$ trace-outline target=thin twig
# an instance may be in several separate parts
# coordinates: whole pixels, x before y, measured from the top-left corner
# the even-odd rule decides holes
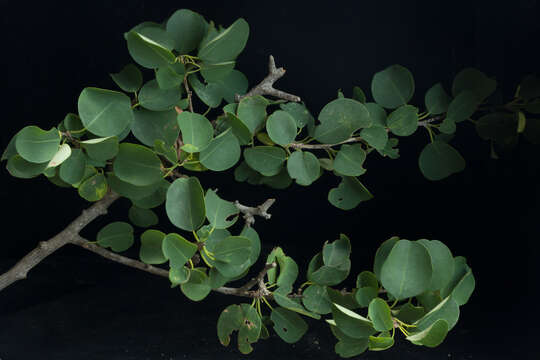
[[[262,204],[256,207],[251,207],[240,204],[237,199],[234,204],[240,212],[244,214],[243,217],[246,223],[246,226],[250,227],[254,224],[255,220],[255,216],[260,216],[266,219],[270,219],[272,215],[267,212],[270,207],[277,199],[269,198]]]
[[[236,94],[235,97],[236,102],[240,102],[244,97],[259,95],[270,95],[275,97],[293,102],[300,102],[301,98],[295,95],[287,93],[283,91],[274,88],[273,85],[275,82],[285,74],[285,69],[281,67],[276,69],[275,60],[271,54],[269,57],[269,74],[256,86],[247,93],[248,94],[242,95]]]
[[[187,75],[185,75],[183,81],[184,86],[186,91],[189,107],[189,111],[193,113],[194,113],[194,111],[192,101],[192,92],[189,88],[187,80]]]
[[[260,271],[258,275],[250,280],[246,284],[239,288],[239,290],[249,290],[254,286],[262,281],[264,287],[264,277],[270,269],[272,269],[276,267],[278,265],[274,262],[270,263],[267,263],[264,268]]]
[[[337,143],[329,144],[311,144],[297,143],[293,143],[289,144],[289,147],[297,149],[326,149],[343,144],[357,142],[361,142],[359,141],[364,140],[359,136],[355,137],[352,137],[343,141]]]

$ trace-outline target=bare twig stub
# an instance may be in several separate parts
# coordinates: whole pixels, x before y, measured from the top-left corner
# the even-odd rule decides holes
[[[270,219],[272,215],[267,212],[270,207],[275,201],[272,197],[271,199],[267,199],[264,203],[256,207],[251,207],[240,204],[238,200],[233,203],[242,214],[243,212],[243,217],[245,221],[247,226],[249,227],[253,225],[255,221],[255,216],[260,216],[266,219]]]
[[[240,102],[244,97],[259,95],[268,95],[293,102],[300,102],[301,98],[297,96],[274,88],[273,85],[275,82],[285,74],[285,69],[281,67],[276,69],[275,60],[271,54],[269,57],[269,74],[256,86],[250,90],[247,94],[243,95],[236,94],[235,97],[236,102]]]

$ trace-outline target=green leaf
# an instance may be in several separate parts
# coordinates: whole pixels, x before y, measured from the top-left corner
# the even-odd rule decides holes
[[[303,296],[302,299],[303,304],[309,311],[320,314],[327,314],[331,312],[331,302],[327,292],[326,287],[320,285],[314,284],[307,287],[302,293]]]
[[[78,190],[79,195],[83,198],[87,200],[92,202],[97,201],[103,198],[107,192],[108,188],[107,181],[105,177],[101,172],[97,174],[92,176],[85,180],[79,185]]]
[[[376,276],[373,272],[367,271],[362,271],[357,277],[356,283],[356,287],[358,288],[365,287],[369,287],[378,288],[379,286],[378,281]]]
[[[416,130],[418,126],[418,119],[417,108],[411,105],[403,105],[395,110],[388,116],[387,123],[390,130],[394,134],[400,136],[408,136],[413,134]]]
[[[186,283],[189,279],[191,274],[191,272],[186,266],[179,268],[170,268],[169,271],[169,280],[171,281],[172,287]]]
[[[56,153],[47,165],[47,168],[53,168],[59,166],[71,156],[72,150],[68,143],[63,143],[58,149]]]
[[[448,323],[443,319],[439,319],[430,326],[422,331],[418,332],[406,337],[406,339],[417,345],[423,345],[429,347],[435,347],[441,344],[444,340],[449,330],[448,327]]]
[[[251,227],[244,226],[240,234],[240,236],[248,238],[251,242],[251,250],[249,260],[249,266],[253,265],[259,257],[261,250],[261,243],[260,238],[256,231]]]
[[[202,69],[200,69],[202,77],[208,82],[216,82],[222,80],[228,76],[234,68],[235,64],[235,61],[215,62],[207,62],[203,61],[200,65]]]
[[[257,95],[243,98],[238,105],[237,112],[237,116],[241,121],[242,123],[246,125],[252,135],[256,133],[260,129],[264,123],[266,118],[266,108],[268,104],[267,100],[261,96]]]
[[[482,102],[496,90],[496,81],[487,77],[485,74],[474,68],[465,68],[455,76],[452,86],[452,93],[455,98],[464,91],[471,91],[474,95],[478,103]]]
[[[118,73],[113,73],[109,74],[113,80],[123,91],[133,93],[138,91],[142,85],[143,81],[143,77],[141,71],[133,64],[128,64]]]
[[[227,228],[233,225],[238,218],[239,210],[232,202],[226,201],[220,198],[214,190],[208,189],[204,198],[206,209],[206,217],[210,223],[214,228],[221,229]]]
[[[237,138],[233,135],[232,130],[227,130],[213,139],[211,141],[202,151],[201,149],[199,160],[204,166],[213,171],[223,171],[229,169],[237,163],[241,155],[240,145]]]
[[[331,286],[336,285],[340,283],[346,279],[349,273],[351,264],[349,259],[339,267],[329,266],[325,265],[321,265],[317,268],[315,268],[311,274],[308,274],[308,280],[320,285],[326,285]]]
[[[170,233],[165,236],[162,242],[162,251],[164,255],[168,260],[171,268],[180,268],[184,265],[194,256],[198,249],[196,244],[190,242],[183,237],[175,233]]]
[[[456,124],[454,120],[451,119],[453,118],[444,118],[439,127],[439,131],[444,134],[452,134],[456,132]]]
[[[214,130],[212,125],[208,119],[202,115],[185,111],[177,115],[177,119],[178,125],[182,134],[182,140],[184,144],[181,149],[188,152],[199,152],[207,146],[212,139]]]
[[[172,53],[170,45],[166,39],[157,39],[158,36],[167,38],[167,35],[163,29],[147,27],[134,32],[133,30],[126,34],[128,50],[132,58],[141,66],[150,69],[159,68],[175,61],[175,55]],[[149,34],[148,29],[154,32],[153,34]],[[140,32],[146,30],[144,35]]]
[[[239,329],[242,325],[243,314],[240,305],[233,304],[228,306],[227,308],[223,310],[218,319],[217,326],[217,331],[218,337],[222,345],[228,346],[230,342],[230,336],[234,331]]]
[[[386,302],[382,299],[377,297],[372,300],[369,305],[368,310],[368,315],[373,323],[374,328],[378,331],[390,331],[393,327],[393,322],[390,308]]]
[[[71,185],[75,188],[79,188],[82,183],[89,178],[97,174],[99,174],[98,173],[95,167],[91,165],[87,164],[85,168],[84,173],[82,179],[78,182]]]
[[[294,343],[300,340],[307,331],[308,327],[307,323],[296,313],[287,309],[281,307],[277,307],[272,310],[271,319],[274,324],[273,328],[282,340],[288,343]]]
[[[393,346],[394,344],[394,339],[393,337],[385,336],[379,336],[375,337],[373,336],[369,336],[369,344],[368,346],[370,351],[379,351],[386,350]]]
[[[425,315],[414,323],[418,331],[422,331],[428,328],[433,324],[440,319],[444,319],[448,324],[448,330],[450,330],[454,327],[458,320],[460,312],[459,307],[455,300],[451,296],[447,297]]]
[[[468,90],[463,90],[453,99],[449,105],[446,117],[457,123],[461,122],[467,119],[474,114],[476,110],[479,103],[474,93]]]
[[[334,320],[338,328],[346,335],[352,338],[357,339],[366,338],[375,333],[376,333],[376,329],[373,327],[373,323],[368,319],[338,304],[334,303],[332,305],[332,312]]]
[[[517,122],[514,116],[511,114],[500,112],[496,112],[494,113],[486,114],[478,119],[475,126],[478,134],[482,139],[487,140],[491,139],[499,143],[505,143],[517,135]]]
[[[381,278],[381,270],[383,265],[386,260],[392,249],[399,239],[400,238],[396,236],[394,236],[381,243],[381,244],[377,250],[375,256],[373,271],[379,281]]]
[[[90,87],[85,87],[78,98],[78,112],[84,127],[97,136],[105,137],[119,135],[129,126],[133,120],[133,112],[131,108],[131,101],[129,97],[122,93],[114,91]]]
[[[140,249],[139,256],[142,261],[147,264],[160,264],[164,263],[168,260],[163,253],[162,248],[163,240],[166,236],[163,232],[156,230],[149,229],[145,231],[141,236],[141,245]]]
[[[367,109],[362,103],[352,99],[343,98],[334,100],[324,106],[319,114],[318,119],[321,124],[315,127],[314,137],[322,143],[335,143],[343,141],[349,138],[353,132],[361,128],[371,126],[372,122]]]
[[[450,145],[440,140],[436,140],[431,143],[427,144],[422,151],[419,157],[419,167],[424,176],[429,180],[435,181],[443,179],[455,173],[461,172],[465,167],[465,161],[458,151]]]
[[[370,303],[373,299],[377,297],[378,293],[378,288],[367,286],[363,287],[358,288],[354,295],[355,295],[355,299],[358,304],[362,307],[368,307]]]
[[[86,165],[86,158],[84,154],[81,149],[73,149],[70,157],[60,165],[59,171],[59,175],[62,180],[70,184],[74,184],[80,181],[83,177]]]
[[[437,83],[428,90],[425,95],[425,104],[427,109],[430,114],[436,115],[444,113],[448,110],[448,107],[452,99],[446,92],[443,87],[441,83]]]
[[[153,149],[156,154],[164,156],[171,164],[176,164],[178,161],[178,155],[174,146],[170,145],[166,145],[164,141],[157,138],[154,142]]]
[[[386,127],[387,123],[386,125],[387,115],[385,109],[380,105],[376,103],[365,103],[364,105],[368,110],[370,117],[372,121],[372,126],[379,127]]]
[[[431,240],[421,239],[417,241],[426,247],[431,258],[432,270],[432,278],[429,290],[438,290],[444,288],[450,281],[454,272],[454,259],[452,254],[448,247],[438,240]]]
[[[281,254],[275,257],[279,266],[279,274],[276,283],[280,288],[285,289],[291,289],[298,276],[298,266],[294,260],[290,257],[283,254]],[[283,304],[279,304],[282,306],[287,307]]]
[[[219,62],[233,60],[241,53],[245,46],[249,35],[249,25],[244,19],[240,18],[214,38],[206,43],[200,48],[197,56],[203,60],[211,62]]]
[[[432,276],[432,268],[430,256],[425,247],[418,243],[407,240],[398,240],[391,250],[382,267],[381,272],[380,279],[383,286],[393,297],[399,300],[418,295],[429,289]]]
[[[433,292],[435,291],[427,291],[417,296],[416,297],[419,303],[425,310],[425,312],[429,312],[430,311],[434,308],[443,300],[439,292],[440,291]]]
[[[387,156],[392,159],[395,159],[399,158],[399,149],[395,148],[395,146],[397,146],[399,140],[396,138],[389,138],[388,142],[387,142],[385,147],[381,150],[377,149],[377,150],[381,155],[381,156],[385,157]]]
[[[331,243],[326,243],[323,247],[322,253],[323,255],[323,263],[328,266],[339,267],[345,263],[346,263],[349,258],[351,251],[351,246],[349,238],[343,234],[340,234],[340,238],[336,240]]]
[[[155,146],[155,140],[162,140],[166,146],[172,146],[178,137],[179,132],[179,128],[176,120],[177,114],[175,110],[163,111],[151,111],[144,109],[134,110],[134,119],[131,128],[133,135],[143,144],[150,147]]]
[[[400,307],[396,317],[400,320],[408,324],[411,324],[415,322],[425,315],[425,311],[424,307],[419,306],[415,306],[408,302]]]
[[[22,128],[17,135],[15,141],[15,147],[18,154],[26,161],[34,163],[42,163],[50,161],[57,152],[60,144],[60,135],[57,129],[53,127],[49,130],[45,131],[34,125]]]
[[[296,136],[297,129],[295,120],[290,114],[285,111],[281,110],[277,110],[269,116],[267,120],[266,127],[269,137],[276,143],[280,145],[285,146],[293,142]]]
[[[231,113],[226,113],[226,123],[230,126],[232,131],[235,136],[239,141],[239,144],[244,145],[249,143],[252,139],[252,134],[246,124],[240,119],[235,115]]]
[[[173,13],[167,21],[166,24],[166,30],[169,35],[174,41],[174,48],[181,54],[187,54],[198,47],[206,32],[206,23],[203,17],[199,14],[188,9],[181,9]]]
[[[384,149],[388,141],[388,134],[385,128],[378,126],[373,126],[371,127],[362,129],[360,133],[360,137],[366,141],[369,145],[376,149],[380,150]]]
[[[230,342],[230,336],[234,330],[238,330],[238,348],[243,354],[247,354],[251,352],[252,348],[250,344],[256,342],[261,335],[261,331],[264,326],[256,310],[248,304],[242,304],[240,305],[230,305],[222,312],[218,320],[217,328],[218,332],[218,337],[223,345],[227,347]]]
[[[286,296],[286,291],[279,291],[283,288],[277,288],[273,293],[273,297],[277,304],[284,308],[309,317],[316,319],[320,319],[320,315],[311,312],[307,310],[298,302],[291,299]],[[288,288],[284,290],[289,290]]]
[[[116,176],[121,180],[136,186],[147,186],[162,180],[161,163],[159,158],[154,154],[152,150],[142,145],[127,143],[123,143],[119,145],[119,150],[113,164],[113,169]]]
[[[251,240],[246,237],[240,236],[230,236],[219,242],[214,246],[213,252],[216,260],[215,265],[218,271],[227,277],[232,278],[239,275],[250,265],[249,262],[252,246]]]
[[[132,200],[139,199],[143,198],[152,194],[162,184],[159,181],[146,186],[137,186],[121,180],[113,173],[110,171],[107,175],[107,180],[109,185],[113,191],[124,197],[128,198]]]
[[[410,71],[405,67],[396,64],[388,67],[374,75],[371,85],[372,96],[377,103],[386,108],[393,109],[408,103],[412,97],[415,89],[415,85],[413,77]]]
[[[273,146],[255,146],[255,147],[244,148],[244,157],[247,164],[253,169],[265,176],[272,176],[278,174],[280,171],[282,166],[286,159],[286,152],[281,148]]]
[[[83,125],[79,116],[72,113],[68,113],[65,117],[63,121],[58,125],[58,130],[62,132],[70,132],[71,137],[76,138],[81,138],[87,132]]]
[[[119,148],[119,143],[118,138],[115,136],[107,138],[103,141],[96,143],[89,143],[81,142],[82,147],[86,153],[91,159],[101,161],[105,161],[114,158],[118,154]]]
[[[340,149],[335,158],[333,164],[335,171],[342,175],[349,176],[358,176],[363,174],[367,171],[362,166],[366,158],[366,154],[361,145],[359,144],[347,145],[349,144],[343,144]]]
[[[441,296],[445,297],[452,295],[453,298],[459,306],[466,304],[470,297],[475,287],[475,279],[470,268],[466,263],[465,258],[459,256],[454,258],[454,269],[451,273],[451,278],[446,287],[441,290]]]
[[[290,155],[287,161],[287,170],[290,177],[296,180],[296,183],[303,186],[309,186],[320,176],[320,164],[316,156],[310,152],[297,150]]]
[[[196,74],[188,75],[188,80],[195,93],[200,99],[203,103],[212,108],[215,108],[219,106],[221,102],[223,97],[221,87],[219,84],[213,83],[209,83],[205,85],[200,81]]]
[[[141,227],[146,228],[158,224],[158,218],[156,214],[152,210],[148,209],[143,209],[133,205],[129,210],[128,216],[130,221],[135,225]]]
[[[166,196],[167,191],[170,184],[167,180],[163,179],[158,183],[157,188],[151,193],[145,196],[136,199],[132,199],[133,204],[138,207],[144,209],[149,209],[157,207],[165,202]]]
[[[366,201],[374,197],[369,191],[356,177],[342,176],[342,180],[338,186],[330,190],[328,195],[328,199],[331,204],[343,210],[349,210],[354,208],[363,201]]]
[[[362,103],[366,103],[366,96],[362,89],[360,87],[356,86],[354,86],[353,89],[353,99]]]
[[[302,128],[307,125],[313,127],[314,127],[315,120],[309,111],[303,103],[289,102],[288,103],[280,104],[280,108],[288,113],[292,116],[296,123],[297,128]]]
[[[285,256],[285,254],[282,249],[281,247],[275,247],[270,253],[267,257],[266,263],[269,264],[275,261],[277,257],[281,256]],[[276,282],[277,274],[277,266],[276,268],[272,268],[267,271],[267,275],[268,281],[270,284],[274,284]]]
[[[138,99],[141,106],[152,111],[160,111],[171,110],[180,101],[182,93],[180,87],[165,89],[160,88],[156,80],[152,79],[144,84],[144,85],[139,92]]]
[[[223,98],[230,104],[236,104],[235,95],[237,94],[242,95],[246,93],[248,89],[248,80],[245,75],[241,72],[237,70],[233,70],[226,76],[216,81],[216,82],[220,87]]]
[[[208,277],[202,268],[196,268],[191,271],[189,280],[185,283],[181,284],[181,290],[184,294],[188,298],[193,301],[201,301],[210,293],[211,289],[209,282]]]
[[[116,252],[121,252],[125,251],[131,247],[134,242],[133,227],[129,224],[125,222],[112,222],[101,229],[97,234],[97,241],[98,245],[106,248],[110,248]]]
[[[10,140],[4,151],[0,160],[0,161],[9,160],[12,156],[17,155],[16,145],[15,144],[18,133],[16,133]]]
[[[180,228],[187,231],[193,231],[198,229],[204,223],[205,217],[205,212],[204,193],[199,181],[196,177],[176,179],[170,186],[166,195],[166,211],[171,223]]]
[[[175,63],[162,66],[155,70],[155,78],[158,85],[160,89],[166,90],[175,88],[178,90],[181,85],[182,85],[185,73],[185,67],[183,63],[179,62],[175,62]]]

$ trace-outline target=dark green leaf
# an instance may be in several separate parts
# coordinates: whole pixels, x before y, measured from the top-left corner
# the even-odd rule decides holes
[[[170,268],[181,268],[194,256],[198,249],[196,244],[192,243],[188,241],[183,237],[175,233],[170,233],[163,238],[162,245],[162,249],[163,255],[169,260]]]
[[[427,144],[422,151],[419,157],[419,166],[421,171],[426,178],[434,181],[443,179],[455,173],[462,171],[465,167],[465,161],[456,149],[446,143],[439,140],[436,140],[431,143]]]
[[[114,252],[122,252],[127,250],[133,245],[134,241],[133,228],[130,224],[123,222],[112,222],[101,229],[97,234],[97,243],[101,246],[107,248],[107,247],[111,248]]]
[[[164,66],[175,61],[175,55],[171,52],[171,48],[169,43],[163,39],[157,39],[156,35],[167,36],[164,30],[158,28],[154,28],[155,34],[147,34],[148,30],[152,29],[150,26],[136,31],[133,30],[126,34],[128,50],[132,58],[140,65],[148,69],[152,69]],[[145,36],[141,32],[146,29]],[[154,37],[150,36],[147,35],[154,35]]]
[[[241,122],[245,124],[253,136],[260,128],[264,124],[266,117],[266,108],[268,104],[267,100],[261,96],[257,95],[243,98],[238,105],[237,111],[237,115]]]
[[[278,174],[280,171],[282,166],[286,159],[286,153],[282,148],[270,146],[257,146],[244,149],[244,157],[247,164],[252,168],[265,176],[272,176]]]
[[[168,89],[164,89],[160,88],[156,80],[152,79],[144,84],[144,85],[139,92],[138,99],[141,106],[152,111],[160,111],[171,110],[180,101],[182,93],[180,87],[176,87]]]
[[[456,97],[464,91],[471,91],[476,98],[478,103],[482,102],[496,90],[496,81],[487,77],[485,74],[474,68],[465,68],[457,74],[453,81],[452,90],[453,97]]]
[[[449,105],[447,113],[447,118],[457,123],[461,122],[467,119],[474,114],[478,106],[479,102],[474,93],[469,90],[463,90],[453,99]]]
[[[328,195],[328,199],[331,204],[343,210],[349,210],[354,208],[363,201],[366,201],[374,197],[369,191],[356,177],[342,176],[342,180],[338,187],[330,190]]]
[[[176,119],[177,114],[175,110],[163,111],[151,111],[144,109],[140,109],[135,111],[134,112],[134,119],[131,128],[133,135],[143,144],[151,147],[155,145],[155,140],[161,140],[168,146],[173,145],[177,138],[179,133],[179,128]]]
[[[310,152],[297,150],[290,155],[287,161],[287,170],[290,177],[296,180],[297,184],[305,186],[311,185],[320,175],[320,164],[316,156]]]
[[[334,160],[333,165],[335,171],[342,175],[349,176],[358,176],[363,174],[367,171],[362,166],[366,158],[366,154],[361,145],[359,144],[347,145],[349,144],[342,144],[341,147]]]
[[[233,225],[238,218],[239,209],[232,202],[226,201],[220,198],[214,190],[208,189],[204,198],[206,209],[206,217],[210,223],[214,228],[221,229],[227,228]]]
[[[113,169],[116,176],[121,180],[136,186],[147,186],[162,180],[161,163],[159,158],[147,147],[140,145],[128,143],[123,143],[119,145],[119,150],[113,164]]]
[[[450,97],[443,88],[441,83],[437,83],[428,90],[425,95],[425,104],[427,109],[429,113],[434,115],[441,114],[446,112],[451,101]]]
[[[200,47],[198,54],[198,57],[206,61],[215,62],[219,62],[233,60],[241,53],[245,46],[249,35],[249,25],[244,19],[240,18],[218,35]]]
[[[389,128],[393,134],[400,136],[408,136],[413,134],[416,130],[418,126],[418,119],[417,108],[411,105],[403,105],[395,110],[388,116],[387,123]]]
[[[188,298],[193,301],[201,301],[210,293],[211,289],[209,282],[208,277],[204,271],[204,268],[196,268],[191,271],[189,280],[185,283],[181,285],[181,290],[184,294]]]
[[[132,206],[129,210],[128,216],[130,220],[134,225],[145,228],[158,224],[158,218],[156,214],[152,210],[148,209],[143,209],[136,206]]]
[[[124,91],[133,93],[138,91],[142,85],[143,79],[141,71],[133,64],[128,64],[118,73],[113,73],[109,74],[115,83]]]
[[[163,232],[156,230],[146,230],[141,236],[141,245],[140,249],[139,256],[142,261],[147,264],[160,264],[164,263],[168,260],[163,253],[162,248],[163,240],[166,236]]]
[[[180,228],[187,231],[192,231],[196,230],[204,223],[205,217],[205,212],[204,193],[199,181],[196,177],[176,179],[170,186],[167,192],[166,199],[166,211],[171,223]]]
[[[57,129],[54,127],[47,131],[43,130],[36,126],[28,126],[19,131],[16,137],[15,146],[17,153],[26,161],[34,163],[42,163],[50,161],[57,152],[60,144],[60,135]]]
[[[206,28],[206,23],[203,17],[199,14],[187,9],[180,9],[171,15],[166,24],[166,30],[169,35],[174,41],[174,48],[181,54],[187,54],[198,47],[198,46],[205,34]]]
[[[362,103],[352,99],[343,98],[334,100],[324,106],[319,114],[318,119],[321,124],[315,127],[314,137],[322,143],[335,143],[343,141],[349,138],[353,132],[361,128],[371,126],[372,122],[367,109]]]
[[[415,89],[414,79],[410,71],[404,67],[396,64],[388,67],[374,75],[371,85],[372,96],[376,102],[386,108],[394,109],[407,103],[411,99]]]
[[[294,343],[300,340],[303,335],[308,331],[308,324],[296,313],[281,307],[272,309],[271,318],[274,324],[273,328],[280,337],[283,340],[288,343]]]

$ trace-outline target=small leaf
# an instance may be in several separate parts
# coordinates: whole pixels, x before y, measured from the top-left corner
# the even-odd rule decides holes
[[[203,103],[212,108],[215,108],[219,106],[222,100],[223,95],[220,85],[215,83],[209,83],[205,85],[200,81],[196,74],[188,75],[188,80],[195,93],[200,99]]]
[[[314,127],[314,122],[315,122],[314,118],[306,107],[303,103],[289,102],[288,103],[280,104],[280,108],[288,113],[292,116],[295,121],[298,128],[302,128],[307,125],[308,126]]]
[[[237,116],[248,128],[252,135],[255,134],[264,123],[266,118],[266,108],[268,104],[267,100],[261,96],[257,95],[243,98],[238,105],[237,112]]]
[[[252,168],[265,176],[272,176],[278,174],[286,158],[286,153],[282,148],[269,146],[257,146],[244,149],[244,157],[247,164]]]
[[[155,146],[155,140],[162,140],[166,146],[172,146],[178,137],[179,129],[176,118],[177,118],[177,114],[175,110],[161,111],[152,111],[144,109],[139,109],[134,112],[134,119],[131,128],[133,135],[143,144],[150,147]]]
[[[366,154],[361,145],[359,144],[347,145],[349,144],[343,144],[340,149],[335,158],[333,163],[335,171],[341,175],[350,176],[358,176],[363,174],[367,171],[362,166],[366,158]]]
[[[196,230],[204,223],[205,217],[205,212],[204,193],[199,181],[195,176],[188,178],[180,178],[175,180],[168,189],[166,196],[166,211],[171,223],[180,228],[187,231],[192,231]]]
[[[166,24],[166,30],[169,35],[174,41],[174,48],[181,54],[187,54],[197,48],[205,34],[206,23],[203,17],[199,14],[188,9],[181,9],[173,13],[167,21]]]
[[[57,152],[49,162],[47,166],[47,168],[53,168],[58,166],[68,159],[71,155],[72,149],[71,151],[71,147],[67,144],[65,143],[59,147]]]
[[[148,34],[148,30],[145,37],[141,32],[146,29],[152,30],[149,26],[138,31],[133,30],[126,34],[128,50],[132,58],[141,66],[150,69],[157,68],[174,62],[175,56],[171,51],[170,44],[165,43],[162,39],[157,39],[155,35],[160,35],[166,39],[167,35],[163,29],[153,28],[155,33],[153,34]],[[154,39],[150,36],[154,35]]]
[[[145,228],[158,224],[158,218],[156,214],[152,210],[148,209],[143,209],[136,206],[132,206],[129,210],[128,216],[130,220],[134,225]]]
[[[292,153],[287,160],[287,170],[290,177],[296,180],[296,183],[303,186],[311,185],[320,175],[320,164],[316,156],[310,152],[306,151],[304,152],[299,150]]]
[[[209,144],[213,136],[213,129],[212,125],[208,119],[202,115],[185,111],[178,115],[177,118],[178,125],[182,134],[182,140],[185,145],[190,145],[190,148],[184,147],[182,149],[188,152],[199,152]]]
[[[73,149],[70,157],[60,165],[59,171],[59,175],[62,180],[70,184],[74,184],[80,181],[83,177],[86,165],[86,158],[81,149]]]
[[[353,89],[353,99],[362,103],[365,103],[366,101],[366,96],[362,89],[360,87],[356,86],[354,86]]]
[[[251,240],[246,237],[240,236],[229,236],[215,245],[213,250],[214,256],[216,260],[215,265],[219,272],[227,277],[232,278],[241,274],[250,265],[249,261],[252,248]]]
[[[58,130],[55,128],[45,131],[36,126],[28,126],[19,131],[15,140],[15,147],[18,154],[27,161],[34,163],[42,163],[50,161],[58,151],[60,143],[60,136]]]
[[[281,110],[277,110],[269,116],[267,120],[266,127],[268,134],[272,140],[276,143],[280,145],[285,146],[293,142],[296,136],[297,127],[294,118],[285,111]]]
[[[372,322],[368,319],[338,304],[334,303],[332,305],[332,311],[333,317],[338,328],[347,336],[357,339],[367,338],[368,337],[376,332]]]
[[[223,229],[232,226],[238,218],[239,209],[231,202],[227,201],[220,198],[214,190],[208,189],[204,198],[206,209],[206,217],[212,226],[217,229]]]
[[[385,69],[375,74],[372,80],[371,87],[372,95],[376,102],[386,108],[393,109],[408,103],[412,97],[415,89],[414,79],[410,71],[405,67],[396,64],[388,67]]]
[[[430,114],[436,115],[441,114],[446,112],[451,101],[450,97],[443,88],[441,83],[438,83],[433,86],[426,92],[425,99],[425,104],[427,109]]]
[[[240,145],[237,138],[233,134],[231,130],[227,130],[213,139],[211,141],[200,153],[199,160],[204,166],[213,171],[223,171],[229,169],[237,163],[241,155]]]
[[[279,288],[273,292],[274,299],[277,303],[277,304],[284,308],[309,317],[316,319],[320,319],[320,315],[311,312],[306,310],[300,303],[295,301],[291,299],[286,296],[285,291],[278,291],[283,288]]]
[[[435,181],[443,179],[455,173],[460,172],[465,168],[465,161],[458,151],[448,144],[439,140],[436,140],[431,143],[427,144],[422,151],[419,157],[419,167],[424,176],[429,180]]]
[[[164,263],[168,260],[163,253],[162,248],[163,239],[165,238],[165,234],[163,232],[156,230],[146,230],[141,236],[141,245],[140,249],[139,256],[142,261],[147,264],[160,264]]]
[[[240,18],[218,35],[200,47],[199,51],[197,56],[203,60],[213,62],[219,62],[233,60],[241,53],[245,46],[249,35],[249,25],[244,19]]]
[[[78,192],[81,197],[87,200],[92,202],[100,200],[104,197],[108,190],[108,186],[107,181],[105,177],[101,172],[97,174],[92,176],[82,182],[78,187]]]
[[[366,141],[369,145],[376,149],[380,150],[384,149],[388,141],[388,133],[385,128],[378,126],[373,126],[369,128],[364,128],[360,133],[360,137]]]
[[[334,100],[324,106],[319,114],[318,119],[321,124],[315,127],[314,137],[322,143],[335,143],[343,141],[349,138],[355,130],[365,127],[369,127],[372,123],[368,109],[361,103],[352,99],[343,98]]]
[[[162,245],[162,249],[163,255],[169,260],[170,268],[181,268],[194,256],[198,249],[196,244],[192,243],[188,241],[183,237],[179,235],[174,233],[170,233],[163,238]]]
[[[159,158],[154,154],[152,150],[142,145],[127,143],[123,143],[119,145],[119,150],[113,164],[113,169],[116,176],[121,180],[136,186],[146,186],[156,183],[162,179],[161,162]]]
[[[453,99],[449,105],[447,113],[447,117],[456,123],[462,122],[472,116],[476,110],[478,106],[479,102],[474,93],[468,90],[463,90]]]
[[[277,307],[272,310],[271,319],[274,324],[273,328],[282,340],[288,343],[294,343],[300,340],[307,331],[308,327],[307,323],[296,313],[281,307]]]
[[[113,158],[118,155],[119,147],[119,142],[118,137],[114,136],[112,137],[104,138],[104,140],[95,143],[81,142],[82,146],[89,158],[93,160],[101,161],[105,161]]]
[[[99,246],[112,248],[111,249],[116,252],[121,252],[125,251],[131,247],[134,242],[133,227],[129,224],[125,222],[112,222],[104,227],[98,232],[97,237],[97,242]]]
[[[154,79],[145,83],[139,92],[138,99],[141,106],[152,111],[164,111],[173,109],[176,104],[181,100],[181,92],[180,87],[176,87],[168,89],[164,89],[160,88],[156,80]]]
[[[196,268],[191,271],[189,280],[185,283],[181,284],[181,290],[184,294],[188,298],[193,301],[201,301],[210,293],[211,289],[209,285],[208,277],[202,268]]]
[[[394,344],[394,338],[389,336],[379,336],[375,337],[373,336],[369,336],[369,344],[368,346],[370,351],[379,351],[386,350],[393,346]]]
[[[178,90],[181,85],[182,85],[185,73],[185,67],[183,63],[180,62],[176,62],[172,64],[167,64],[156,69],[155,74],[155,78],[158,85],[160,89],[167,90],[175,88]]]
[[[444,288],[450,281],[454,272],[454,259],[448,247],[438,240],[431,240],[421,239],[417,241],[426,247],[430,256],[432,265],[432,277],[429,289],[435,291]]]
[[[416,130],[418,126],[418,116],[417,111],[419,110],[415,107],[410,105],[403,105],[397,109],[392,112],[388,117],[387,122],[389,128],[393,134],[400,136],[408,136],[413,134]]]
[[[372,320],[374,328],[378,331],[390,331],[393,327],[393,322],[390,308],[384,300],[380,298],[375,298],[369,303],[368,314],[369,318]]]
[[[363,201],[366,201],[374,197],[369,191],[356,177],[342,176],[342,180],[338,187],[331,189],[328,195],[328,199],[331,204],[343,210],[349,210],[354,208]]]
[[[143,77],[141,71],[133,64],[128,64],[118,73],[114,73],[110,74],[111,77],[116,84],[124,91],[133,93],[138,91],[142,85],[143,81]]]
[[[320,314],[327,314],[331,312],[331,302],[325,287],[320,285],[314,284],[307,287],[302,293],[302,301],[307,310]]]

